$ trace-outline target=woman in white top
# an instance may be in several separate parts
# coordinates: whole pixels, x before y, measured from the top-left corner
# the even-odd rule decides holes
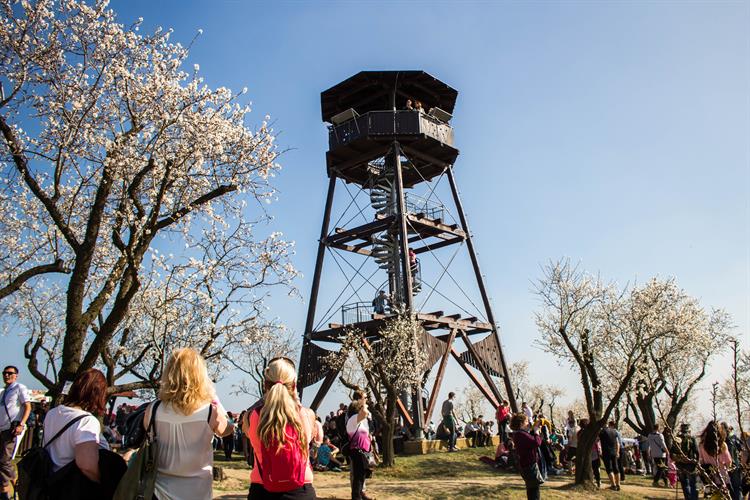
[[[213,456],[212,441],[214,434],[222,436],[233,433],[233,426],[227,423],[226,412],[216,397],[213,385],[209,378],[205,362],[198,352],[189,348],[175,350],[170,357],[161,379],[159,397],[161,402],[156,411],[155,428],[158,442],[157,473],[155,489],[155,497],[159,500],[210,500],[212,496],[212,478]],[[144,428],[149,424],[153,405],[147,409],[144,419]]]
[[[100,463],[100,449],[110,450],[107,442],[102,435],[100,423],[96,416],[105,414],[107,383],[102,371],[90,369],[80,373],[69,389],[65,403],[49,410],[44,418],[44,431],[45,443],[53,465],[53,470],[57,471],[74,462],[80,472],[91,483],[77,485],[81,490],[69,493],[79,498],[110,498],[125,469],[124,461],[113,453],[106,452],[106,463]],[[52,439],[71,422],[74,422],[53,441]],[[66,476],[65,481],[70,482],[70,476]]]

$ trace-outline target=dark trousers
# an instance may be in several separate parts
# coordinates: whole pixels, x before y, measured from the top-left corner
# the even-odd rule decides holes
[[[592,465],[593,475],[597,485],[601,485],[600,468],[600,459],[597,458],[592,460]]]
[[[471,431],[466,433],[465,434],[465,438],[467,438],[470,442],[470,446],[473,447],[477,447],[478,437],[478,432],[476,431]]]
[[[367,474],[367,464],[365,456],[360,452],[356,450],[352,450],[351,457],[351,469],[352,473],[351,490],[351,500],[361,500],[362,498],[363,490]]]
[[[653,467],[654,473],[653,480],[653,484],[656,485],[658,484],[659,480],[663,480],[665,485],[668,485],[666,458],[653,458]]]
[[[730,496],[732,500],[742,500],[742,470],[738,467],[737,467],[729,472],[730,485]]]
[[[457,440],[456,428],[454,420],[451,415],[446,415],[448,416],[443,416],[443,423],[445,427],[449,433],[449,449],[454,449],[456,446],[456,438]]]
[[[687,472],[679,472],[679,479],[682,489],[685,500],[698,500],[699,496],[698,491],[696,485],[696,474]]]
[[[288,492],[274,493],[266,491],[261,484],[256,483],[252,483],[249,489],[248,500],[316,500],[317,497],[313,486],[310,482],[299,488]]]
[[[222,438],[222,447],[227,461],[231,460],[234,449],[234,435],[229,435],[231,436],[226,436]]]
[[[540,490],[539,486],[532,486],[534,487],[527,486],[526,488],[527,500],[540,500]]]
[[[12,456],[15,446],[15,436],[13,436],[10,430],[5,430],[0,433],[0,478],[3,488],[16,479],[16,471],[12,461]]]

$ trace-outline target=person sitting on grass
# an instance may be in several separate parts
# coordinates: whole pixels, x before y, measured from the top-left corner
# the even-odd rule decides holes
[[[341,472],[342,464],[334,457],[340,450],[332,444],[330,438],[325,437],[322,444],[319,447],[317,451],[317,465],[322,467],[325,470],[330,470],[336,472]]]

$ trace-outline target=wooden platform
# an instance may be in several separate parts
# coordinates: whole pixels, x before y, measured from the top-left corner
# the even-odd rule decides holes
[[[448,444],[447,440],[428,440],[410,440],[404,442],[404,454],[409,455],[421,455],[442,452],[447,452],[448,448]],[[487,451],[487,455],[494,457],[496,448],[499,444],[500,436],[494,435],[491,439],[491,446],[484,447]],[[470,447],[470,439],[466,438],[458,438],[455,446],[460,449],[466,449]]]
[[[406,216],[411,230],[409,239],[410,247],[418,254],[462,242],[466,240],[466,233],[455,224],[446,224],[440,219],[431,219],[422,213],[410,214]],[[371,255],[372,236],[387,230],[396,222],[395,216],[384,216],[380,215],[373,221],[363,225],[348,229],[336,228],[333,233],[324,240],[324,244],[330,247],[367,256]]]
[[[465,331],[467,335],[473,335],[492,332],[492,324],[479,321],[476,317],[462,318],[460,314],[446,315],[441,311],[427,313],[418,313],[416,317],[427,331],[440,330],[450,331],[455,328]],[[348,324],[330,323],[327,329],[313,332],[311,338],[316,341],[338,342],[347,327],[363,330],[370,337],[374,338],[387,320],[395,318],[396,314],[372,314],[369,321]],[[449,334],[436,336],[444,341]]]

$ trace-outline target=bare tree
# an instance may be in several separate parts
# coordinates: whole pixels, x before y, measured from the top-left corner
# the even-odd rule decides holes
[[[464,423],[469,422],[474,418],[489,414],[486,410],[488,409],[487,400],[480,390],[473,386],[466,386],[457,397],[455,405],[456,410],[456,414]]]
[[[242,344],[236,355],[228,360],[234,367],[249,377],[249,381],[245,379],[235,386],[236,392],[243,394],[248,394],[256,398],[262,398],[264,390],[264,369],[272,359],[279,357],[294,359],[299,352],[299,336],[279,325],[266,325],[268,331],[252,337],[260,340],[246,342]]]
[[[526,402],[529,395],[530,384],[528,371],[529,365],[528,361],[517,360],[511,363],[508,368],[510,378],[513,382],[513,389],[515,393],[514,395],[517,400]]]
[[[544,386],[544,392],[546,396],[547,406],[549,410],[549,418],[554,428],[555,426],[555,409],[559,399],[565,395],[565,390],[558,386],[552,384]]]
[[[729,342],[732,357],[731,374],[721,385],[718,390],[717,398],[722,408],[726,410],[728,414],[733,414],[739,428],[742,433],[747,429],[747,425],[750,421],[750,351],[742,350],[740,342],[737,338],[731,338]]]

